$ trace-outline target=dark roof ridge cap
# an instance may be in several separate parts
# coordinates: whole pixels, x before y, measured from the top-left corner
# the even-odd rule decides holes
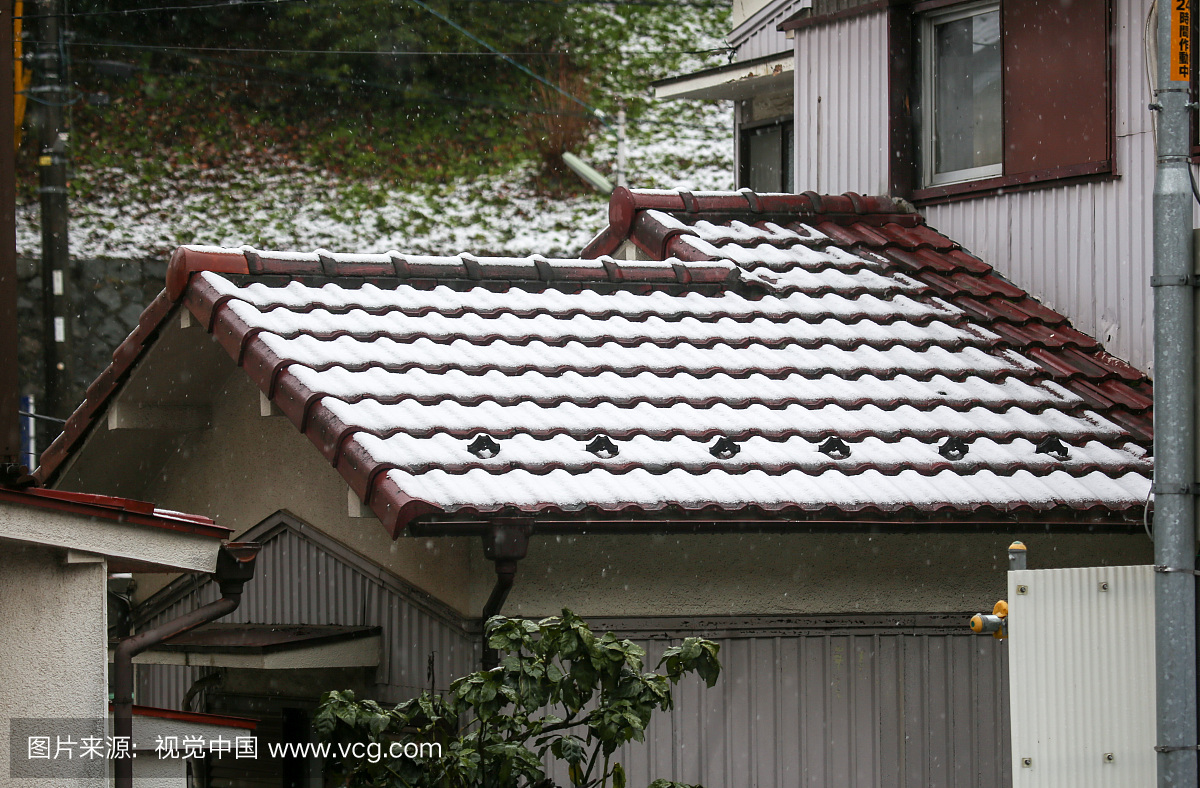
[[[610,225],[618,230],[632,223],[634,212],[655,209],[670,213],[696,213],[715,212],[725,214],[739,212],[796,214],[802,216],[818,216],[831,213],[860,215],[881,214],[919,215],[914,206],[906,200],[885,195],[871,196],[848,191],[840,195],[822,195],[808,190],[801,194],[779,193],[759,193],[747,188],[734,191],[698,193],[684,190],[634,190],[620,187],[613,192],[609,208]]]
[[[248,252],[254,253],[246,247],[235,249],[213,246],[186,245],[177,248],[172,255],[167,267],[166,280],[166,292],[171,301],[178,301],[182,296],[193,273],[201,271],[236,274],[250,274]]]

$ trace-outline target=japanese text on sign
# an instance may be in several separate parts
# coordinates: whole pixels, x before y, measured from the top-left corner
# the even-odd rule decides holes
[[[1189,81],[1190,77],[1192,27],[1190,9],[1190,0],[1171,0],[1172,7],[1170,80],[1175,81]]]

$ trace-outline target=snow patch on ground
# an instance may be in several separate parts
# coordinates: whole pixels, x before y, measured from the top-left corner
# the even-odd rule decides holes
[[[428,254],[455,254],[575,256],[607,223],[607,198],[596,193],[562,200],[540,197],[531,191],[529,171],[521,167],[503,176],[439,184],[397,185],[375,181],[346,180],[314,167],[298,166],[266,172],[231,167],[207,170],[182,166],[150,184],[135,169],[77,170],[75,177],[100,185],[88,201],[72,200],[69,243],[74,258],[161,258],[181,244],[250,245],[261,249],[326,250],[344,252],[382,252],[390,250]],[[732,105],[728,103],[671,102],[655,104],[627,127],[628,183],[633,188],[731,189],[733,185]],[[22,256],[40,254],[39,208],[35,203],[18,207],[17,247]],[[616,165],[616,128],[604,127],[597,134],[587,162],[610,175]],[[688,31],[702,46],[720,43]],[[684,71],[704,65],[698,58],[688,58]]]

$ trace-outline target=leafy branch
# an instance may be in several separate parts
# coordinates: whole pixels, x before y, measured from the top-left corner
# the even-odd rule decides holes
[[[552,788],[544,766],[548,754],[566,765],[572,788],[627,788],[624,767],[611,759],[618,748],[629,741],[642,742],[653,712],[673,709],[672,687],[688,674],[697,674],[711,688],[719,677],[718,644],[701,638],[688,638],[665,652],[654,672],[643,672],[644,649],[611,633],[596,636],[582,619],[565,609],[561,616],[534,621],[496,617],[486,623],[488,645],[504,654],[498,667],[456,679],[445,697],[428,692],[388,710],[349,691],[326,693],[313,721],[318,737],[331,743],[377,743],[384,757],[345,755],[335,765],[349,788]],[[658,779],[649,788],[690,788]],[[420,754],[386,757],[390,746],[392,752]]]

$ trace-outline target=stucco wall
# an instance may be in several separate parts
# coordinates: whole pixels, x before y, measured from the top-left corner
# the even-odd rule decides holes
[[[61,551],[0,541],[5,560],[0,561],[0,786],[28,785],[30,781],[9,778],[9,725],[12,718],[45,718],[102,719],[107,715],[106,596],[106,564],[98,563],[64,565]],[[72,781],[73,786],[104,786],[104,762],[94,760],[95,779]]]
[[[193,434],[169,460],[143,494],[165,508],[202,513],[239,534],[282,508],[299,517],[465,614],[469,614],[468,573],[470,556],[462,539],[401,539],[394,542],[373,515],[362,519],[347,516],[347,484],[301,433],[283,416],[260,416],[259,392],[243,373],[235,372],[213,403],[211,428]],[[167,577],[139,576],[139,601],[169,581]]]
[[[783,534],[693,535],[672,536],[586,536],[534,537],[504,609],[505,614],[537,617],[557,613],[564,606],[584,616],[722,615],[988,611],[1004,594],[1008,544],[1017,537],[1029,545],[1029,568],[1152,563],[1152,545],[1145,535],[1024,535],[966,534],[918,535]],[[472,607],[481,610],[495,577],[480,548],[473,553]]]

